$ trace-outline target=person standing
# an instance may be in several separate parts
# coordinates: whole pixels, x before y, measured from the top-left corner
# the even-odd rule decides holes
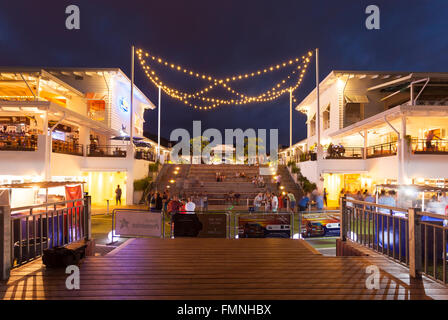
[[[317,193],[315,198],[316,206],[317,210],[323,210],[324,204],[323,196],[322,196],[320,192],[318,193]]]
[[[288,196],[289,202],[289,207],[292,213],[294,213],[296,201],[296,199],[293,193],[291,192],[289,192],[287,196]],[[308,200],[309,202],[309,199]]]
[[[277,214],[278,208],[278,198],[275,193],[272,193],[271,202],[271,208],[272,212],[276,212]]]
[[[325,207],[328,207],[327,198],[328,195],[327,190],[325,187],[323,190],[323,199]]]
[[[121,203],[122,189],[121,190],[120,185],[117,185],[117,187],[115,191],[116,205],[118,205],[118,203],[121,207]]]
[[[306,211],[310,200],[308,196],[308,194],[305,194],[301,199],[299,202],[299,210],[302,211]]]
[[[259,211],[263,201],[263,197],[261,193],[258,193],[254,200],[254,211]]]
[[[156,193],[155,204],[155,210],[158,211],[162,211],[163,207],[163,202],[162,197],[161,197],[159,192]]]
[[[203,207],[203,211],[206,211],[204,212],[208,211],[208,196],[206,191],[205,190],[202,196]]]
[[[196,205],[192,200],[191,198],[188,198],[188,200],[185,206],[185,210],[187,214],[194,214],[196,206]]]

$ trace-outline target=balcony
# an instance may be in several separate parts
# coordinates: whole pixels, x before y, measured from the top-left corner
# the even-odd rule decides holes
[[[22,135],[13,135],[9,134],[5,135],[3,133],[0,137],[0,151],[33,151],[37,150],[37,136],[35,135],[28,136]]]
[[[114,157],[125,158],[127,154],[125,146],[121,146],[101,145],[92,144],[88,146],[87,147],[87,156],[90,157]]]
[[[397,154],[397,142],[388,142],[390,143],[386,143],[367,147],[367,158],[373,158],[382,157],[393,156]]]
[[[300,159],[299,157],[300,162],[312,161],[316,161],[317,159],[317,153],[313,152],[310,151],[310,152],[300,154]]]
[[[66,154],[70,155],[83,156],[83,145],[70,142],[67,142],[59,140],[53,139],[52,144],[52,152],[57,153]]]
[[[415,154],[448,154],[448,140],[442,139],[436,139],[430,140],[413,138],[411,139],[412,153]]]
[[[363,157],[363,149],[365,148],[359,147],[345,147],[341,145],[330,145],[326,152],[325,159],[362,159]]]
[[[135,155],[135,159],[137,159],[151,161],[155,162],[156,158],[155,153],[151,151],[141,150],[136,150]]]

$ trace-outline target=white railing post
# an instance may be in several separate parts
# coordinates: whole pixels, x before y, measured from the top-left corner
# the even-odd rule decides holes
[[[0,208],[0,280],[5,280],[9,279],[11,267],[11,244],[13,239],[11,239],[11,214],[10,207],[6,205],[1,205]]]
[[[420,223],[421,217],[416,213],[420,210],[416,208],[409,208],[408,211],[409,233],[409,244],[409,270],[411,278],[421,278],[422,264],[422,240],[421,227]]]
[[[347,225],[346,204],[346,200],[345,196],[341,197],[340,198],[340,237],[341,241],[346,241],[347,229]]]
[[[85,196],[85,207],[84,205],[85,211],[85,239],[87,240],[91,240],[91,196]]]

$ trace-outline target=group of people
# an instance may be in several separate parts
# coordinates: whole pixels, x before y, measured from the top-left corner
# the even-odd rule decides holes
[[[282,211],[287,212],[294,212],[295,208],[296,200],[294,194],[290,192],[286,193],[279,193],[277,196],[277,193],[267,191],[263,193],[258,193],[253,202],[253,207],[255,212],[262,211],[264,208],[264,212],[278,212]]]
[[[234,204],[238,205],[239,204],[239,200],[241,196],[239,193],[236,193],[232,191],[229,192],[229,193],[225,195],[225,201]]]
[[[225,179],[227,177],[220,172],[216,172],[216,181],[219,182],[223,182]]]
[[[305,211],[309,209],[314,205],[317,210],[322,210],[324,207],[324,205],[327,206],[327,197],[328,193],[325,187],[322,193],[316,189],[313,192],[304,194],[298,203],[299,211]]]
[[[149,207],[150,211],[156,212],[161,211],[167,213],[177,213],[175,212],[183,213],[199,211],[208,211],[208,196],[206,191],[194,194],[188,197],[185,195],[180,199],[178,195],[171,196],[169,190],[165,190],[162,194],[159,192],[150,192],[147,197],[147,203]]]
[[[252,183],[258,187],[260,188],[264,188],[265,186],[265,182],[263,176],[259,175],[255,175],[252,179]]]

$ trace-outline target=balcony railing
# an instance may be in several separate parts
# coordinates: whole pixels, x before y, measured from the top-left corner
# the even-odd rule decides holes
[[[412,138],[411,141],[412,148],[412,152],[415,154],[448,154],[448,140],[438,139],[429,140],[423,139]]]
[[[92,157],[122,157],[122,158],[126,157],[126,147],[124,146],[99,145],[98,145],[94,145],[92,144],[87,146],[87,156]]]
[[[313,152],[308,152],[306,153],[302,153],[300,156],[300,162],[310,161],[316,161],[317,159],[317,153]]]
[[[33,136],[15,135],[0,135],[0,150],[7,151],[33,151],[37,150],[37,136],[31,135]]]
[[[137,150],[135,153],[135,159],[138,159],[150,161],[155,161],[156,159],[156,157],[154,153],[155,152],[142,150]]]
[[[386,143],[367,147],[367,158],[383,157],[388,156],[392,156],[397,154],[397,142],[389,142],[391,143]]]
[[[83,156],[83,150],[84,148],[82,144],[71,143],[53,139],[52,144],[52,152],[57,153],[73,155]]]
[[[348,147],[334,146],[331,148],[327,149],[325,159],[362,159],[363,157],[363,148],[361,147]]]

